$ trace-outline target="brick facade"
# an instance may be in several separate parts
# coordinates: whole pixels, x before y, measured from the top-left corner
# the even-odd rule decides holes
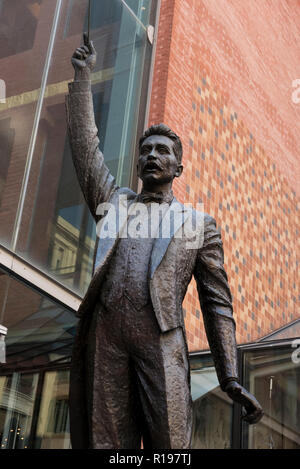
[[[278,8],[272,8],[267,0],[258,2],[230,0],[226,2],[218,0],[162,0],[152,92],[149,125],[163,121],[183,138],[185,172],[175,185],[175,194],[181,202],[203,202],[205,211],[215,217],[222,233],[225,255],[225,264],[233,296],[238,343],[252,342],[299,317],[299,223],[300,131],[299,120],[300,106],[292,101],[292,81],[300,76],[300,55],[296,45],[300,27],[296,20],[300,8],[298,2],[278,2]],[[194,281],[188,290],[184,304],[189,348],[195,350],[208,348]]]

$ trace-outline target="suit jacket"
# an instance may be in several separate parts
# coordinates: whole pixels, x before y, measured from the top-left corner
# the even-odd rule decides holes
[[[155,314],[162,333],[171,329],[184,326],[182,303],[192,276],[195,276],[207,336],[221,386],[229,380],[238,378],[235,332],[235,323],[232,313],[232,299],[226,273],[223,265],[224,257],[220,233],[213,218],[203,213],[203,242],[198,249],[186,249],[186,236],[176,237],[173,229],[169,237],[155,239],[149,267],[149,290]],[[66,100],[69,135],[74,163],[80,185],[87,203],[96,222],[100,222],[101,216],[97,215],[97,206],[104,202],[109,202],[116,212],[120,209],[119,200],[121,194],[128,207],[137,200],[137,194],[128,188],[119,188],[104,162],[104,158],[98,147],[98,131],[95,124],[90,81],[69,83],[69,94]],[[94,262],[94,272],[90,285],[78,311],[78,315],[81,319],[77,336],[77,342],[73,355],[73,381],[84,380],[82,376],[84,365],[79,363],[83,356],[84,338],[98,298],[105,271],[118,242],[118,235],[114,238],[100,239]],[[196,211],[187,211],[175,198],[169,207],[171,211],[176,204],[176,210],[182,213],[182,226],[184,227],[189,217],[196,217]],[[73,388],[74,399],[80,399],[74,383]]]

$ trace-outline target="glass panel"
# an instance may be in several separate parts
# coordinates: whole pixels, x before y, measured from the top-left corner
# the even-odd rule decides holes
[[[138,18],[145,26],[149,26],[149,16],[151,4],[151,2],[147,0],[121,0],[123,4],[127,3],[126,4]]]
[[[47,82],[46,91],[40,118],[18,241],[16,250],[18,254],[79,294],[85,293],[91,277],[95,242],[95,227],[80,190],[74,170],[66,131],[65,98],[67,91],[67,82],[73,78],[73,69],[70,63],[70,57],[75,49],[82,43],[82,32],[86,27],[87,0],[64,0],[60,15]],[[129,185],[134,154],[142,88],[145,84],[143,80],[144,63],[150,61],[151,48],[147,41],[145,28],[119,0],[92,2],[92,31],[91,36],[98,53],[97,66],[93,74],[93,91],[96,121],[99,129],[100,147],[104,152],[106,163],[121,185]],[[135,14],[149,17],[151,2],[136,1]]]
[[[127,11],[132,15],[136,22],[141,22],[146,27],[149,23],[150,14],[152,6],[152,0],[100,0],[91,0],[91,21],[90,28],[94,38],[94,32],[100,28],[108,25],[120,20],[123,11],[127,6]],[[85,1],[77,0],[69,0],[67,20],[64,31],[65,36],[70,36],[78,34],[78,30],[82,27],[82,19],[85,20],[83,29],[87,31],[88,27],[87,9],[87,5]]]
[[[299,345],[300,341],[296,343],[283,347],[245,352],[244,359],[244,377],[245,387],[253,393],[261,404],[265,414],[262,420],[256,425],[243,425],[243,448],[262,449],[300,449],[300,383],[299,350],[292,345]]]
[[[0,4],[0,79],[4,81],[6,86],[6,103],[0,103],[0,231],[0,242],[8,247],[11,241],[21,189],[26,160],[30,142],[35,114],[40,91],[41,82],[47,51],[55,6],[55,2],[47,0],[2,0]]]
[[[62,371],[47,372],[44,379],[43,390],[38,419],[37,431],[34,440],[33,447],[37,449],[66,449],[70,448],[69,412],[68,407],[69,379],[69,371]]]
[[[62,307],[6,274],[2,274],[0,278],[0,301],[3,297],[3,304],[2,325],[8,328],[6,340],[6,364],[0,364],[0,432],[2,448],[24,448],[33,446],[37,448],[69,448],[69,427],[68,406],[69,372],[65,370],[45,373],[38,419],[32,420],[34,402],[38,404],[37,388],[38,374],[50,365],[66,363],[70,363],[71,351],[77,320],[74,313]],[[37,433],[33,443],[33,433],[37,427]],[[25,374],[26,369],[31,371]]]
[[[191,387],[193,403],[193,421],[192,444],[192,449],[229,449],[231,446],[232,402],[228,397],[220,388],[214,366],[210,356],[191,357]]]
[[[13,373],[11,376],[0,376],[0,445],[1,449],[26,449],[29,444],[30,433],[38,380],[38,374],[29,374]]]
[[[8,328],[7,336],[5,341],[6,345],[6,365],[0,365],[0,371],[2,375],[12,371],[36,368],[39,369],[51,363],[61,363],[69,360],[71,355],[71,349],[77,321],[74,313],[64,308],[12,278],[10,278],[6,292],[5,304],[3,310],[2,321],[2,325]]]

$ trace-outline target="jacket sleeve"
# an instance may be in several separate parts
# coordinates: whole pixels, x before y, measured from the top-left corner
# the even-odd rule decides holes
[[[205,328],[207,337],[213,358],[218,378],[223,391],[228,381],[238,381],[237,349],[236,345],[235,328],[235,322],[233,318],[232,298],[228,282],[227,275],[224,268],[224,259],[223,246],[220,233],[216,228],[215,220],[211,217],[205,214],[204,221],[204,240],[203,245],[198,252],[194,274],[196,280],[200,303],[203,315]]]
[[[69,84],[69,94],[66,98],[67,122],[73,160],[79,182],[86,201],[93,216],[97,220],[96,210],[99,204],[108,201],[113,191],[117,189],[114,177],[112,176],[104,162],[104,158],[99,148],[98,130],[95,123],[93,104],[90,81],[75,81]]]

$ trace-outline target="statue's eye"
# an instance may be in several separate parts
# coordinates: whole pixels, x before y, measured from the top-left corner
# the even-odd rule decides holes
[[[151,147],[147,146],[143,146],[141,149],[141,152],[139,152],[143,155],[147,154],[151,151]]]
[[[159,146],[158,145],[157,150],[158,150],[160,154],[170,154],[169,148],[163,145]]]

